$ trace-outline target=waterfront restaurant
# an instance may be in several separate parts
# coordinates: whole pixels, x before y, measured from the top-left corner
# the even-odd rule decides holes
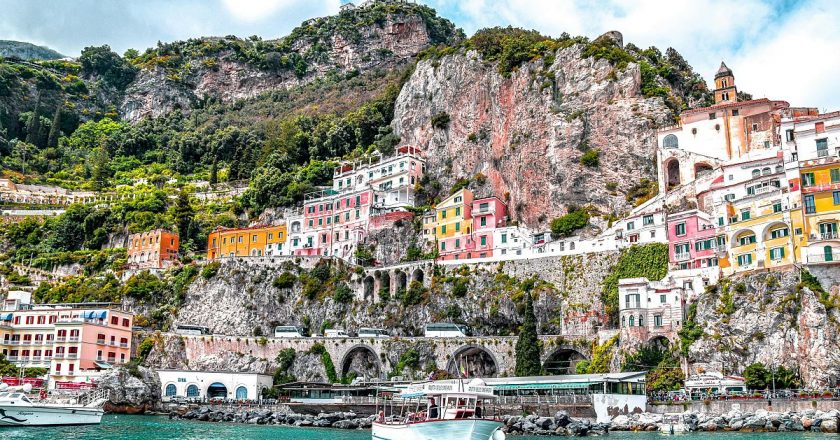
[[[487,378],[483,379],[487,385],[493,388],[496,395],[502,397],[521,396],[550,396],[573,395],[606,394],[633,395],[646,396],[645,380],[646,372],[626,372],[618,373],[567,375],[520,377],[509,377]]]
[[[165,402],[183,399],[199,401],[208,400],[233,400],[242,401],[259,399],[264,389],[270,389],[272,385],[272,376],[264,374],[255,373],[195,371],[183,370],[169,370],[163,369],[157,371],[161,385],[161,393]]]

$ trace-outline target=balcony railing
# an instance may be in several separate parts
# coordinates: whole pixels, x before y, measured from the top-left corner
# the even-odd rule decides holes
[[[79,342],[80,338],[78,337],[69,337],[68,340],[68,342]]]
[[[103,345],[107,344],[106,343],[105,339],[97,339],[96,344]]]
[[[65,355],[64,353],[55,353],[53,356],[54,359],[63,359]]]
[[[55,338],[55,342],[62,343],[60,342],[65,342],[67,338],[65,337],[60,336]]]
[[[831,253],[821,252],[817,253],[809,254],[807,258],[809,263],[840,263],[840,248],[831,248]]]
[[[65,356],[66,359],[74,359],[78,358],[78,353],[67,353]]]
[[[18,361],[19,357],[17,356],[10,356],[6,358],[11,362],[15,362]]]
[[[116,359],[117,358],[110,358],[110,356],[107,360],[108,363],[115,363]]]
[[[831,232],[827,232],[821,233],[819,234],[820,240],[834,240],[838,239],[838,233],[837,231],[833,231]]]
[[[10,345],[20,345],[21,341],[19,340],[9,340],[7,343]]]
[[[675,259],[678,261],[685,261],[690,259],[691,258],[690,253],[679,253],[675,254]]]
[[[128,348],[128,343],[123,343],[121,342],[119,346],[122,348]]]

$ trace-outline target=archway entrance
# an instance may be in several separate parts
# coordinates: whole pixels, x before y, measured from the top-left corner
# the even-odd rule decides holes
[[[211,399],[216,398],[227,398],[228,395],[226,386],[217,382],[210,385],[207,390],[207,398]]]
[[[670,189],[680,185],[681,181],[680,174],[680,165],[678,159],[672,159],[666,163],[666,184],[668,189]]]
[[[366,276],[363,282],[364,294],[364,300],[374,301],[374,280],[373,276]]]
[[[447,372],[454,377],[495,377],[498,373],[498,365],[496,360],[490,351],[481,346],[473,345],[470,345],[459,348],[450,359],[447,365]]]
[[[695,173],[695,179],[709,174],[713,171],[713,167],[706,163],[696,163],[694,169]]]
[[[380,362],[376,354],[372,348],[364,345],[359,345],[350,349],[345,355],[341,362],[341,373],[342,377],[347,378],[363,377],[369,379],[376,378],[380,378],[381,373]]]
[[[380,289],[379,287],[380,294],[380,298],[383,293],[390,295],[391,291],[391,277],[389,272],[383,270],[380,280]]]
[[[248,397],[247,388],[244,386],[240,386],[236,388],[235,395],[237,400],[244,400],[248,399]]]
[[[407,287],[407,278],[406,273],[400,270],[399,270],[395,272],[396,283],[396,287],[397,291],[401,290],[405,290]]]
[[[557,375],[572,374],[576,374],[576,367],[579,362],[586,360],[586,357],[581,353],[574,349],[568,348],[558,348],[550,355],[546,359],[543,365],[546,374]]]
[[[414,281],[418,281],[423,284],[424,278],[424,273],[422,269],[418,268],[416,268],[412,273],[411,280]]]

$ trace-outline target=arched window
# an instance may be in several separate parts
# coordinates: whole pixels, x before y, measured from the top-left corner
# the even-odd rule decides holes
[[[165,392],[165,396],[169,397],[177,395],[176,394],[176,386],[173,384],[168,384],[166,387]]]
[[[752,177],[755,178],[760,177],[761,173],[762,172],[758,169],[754,169],[753,171],[752,169]]]
[[[824,261],[829,262],[833,261],[833,251],[831,247],[829,246],[825,246],[824,249]]]
[[[778,175],[778,173],[782,173],[784,170],[782,165],[777,165],[775,169],[775,171]]]
[[[629,327],[633,327],[635,323],[635,317],[631,315],[629,318]]]
[[[242,386],[239,386],[236,390],[235,395],[237,400],[244,400],[248,398],[247,391],[246,387]]]
[[[639,315],[638,324],[640,327],[644,326],[644,320],[643,315]]]
[[[199,389],[196,385],[192,384],[187,387],[186,394],[187,397],[198,397],[199,395]]]
[[[622,316],[622,327],[626,327],[626,316]]]
[[[761,172],[763,176],[764,175],[770,175],[772,172],[770,167],[764,167]]]
[[[669,134],[663,138],[663,148],[678,148],[679,144],[678,137],[673,134]]]

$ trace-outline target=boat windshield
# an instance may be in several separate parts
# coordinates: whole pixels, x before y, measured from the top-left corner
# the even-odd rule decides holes
[[[10,399],[15,399],[20,397],[22,395],[19,393],[14,393],[9,396]]]
[[[9,393],[5,392],[1,393],[0,394],[0,398],[4,398],[4,397],[8,396]]]
[[[21,397],[23,401],[27,403],[31,403],[31,402],[27,396],[24,395]]]

